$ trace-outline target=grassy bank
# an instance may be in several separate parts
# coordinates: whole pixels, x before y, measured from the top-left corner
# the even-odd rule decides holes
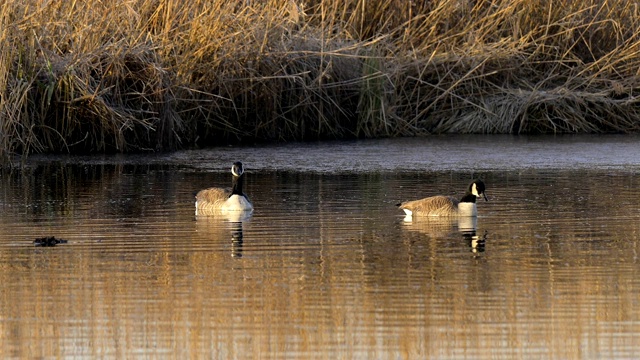
[[[160,150],[260,140],[274,141],[356,137],[409,136],[433,133],[630,132],[639,131],[640,5],[621,0],[552,1],[514,0],[483,2],[464,0],[412,2],[401,0],[309,0],[300,6],[289,0],[196,0],[192,1],[158,0],[83,1],[5,0],[0,6],[0,156],[5,157],[13,153]]]

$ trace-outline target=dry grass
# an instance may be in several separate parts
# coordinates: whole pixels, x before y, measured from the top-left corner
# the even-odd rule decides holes
[[[171,0],[140,0],[65,2],[38,0],[5,0],[0,6],[0,154],[4,159],[14,153],[159,150],[256,140],[279,141],[355,137],[406,136],[447,132],[499,133],[551,132],[638,132],[638,99],[640,63],[640,4],[620,0],[554,1],[511,0],[487,2],[460,0],[412,2],[397,0],[365,1],[310,0],[300,6],[289,0],[198,0],[187,2]]]

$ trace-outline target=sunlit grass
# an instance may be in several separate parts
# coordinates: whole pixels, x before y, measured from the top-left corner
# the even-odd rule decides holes
[[[404,1],[320,0],[298,3],[288,0],[200,0],[190,1],[160,0],[84,1],[6,0],[0,6],[0,155],[4,158],[13,153],[160,150],[258,140],[276,141],[355,137],[406,136],[446,132],[499,133],[547,132],[637,132],[640,55],[640,5],[621,0],[553,1],[512,0],[485,2],[458,0],[415,2]]]

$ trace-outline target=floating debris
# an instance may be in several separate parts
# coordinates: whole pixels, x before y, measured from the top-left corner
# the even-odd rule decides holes
[[[34,241],[35,246],[50,247],[60,244],[66,243],[69,241],[62,239],[57,239],[53,236],[49,237],[36,238]]]

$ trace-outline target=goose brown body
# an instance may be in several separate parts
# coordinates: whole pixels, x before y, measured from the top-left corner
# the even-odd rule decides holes
[[[460,200],[450,196],[445,196],[439,195],[411,201],[408,201],[398,204],[398,207],[404,211],[407,216],[466,216],[473,217],[477,216],[476,201],[476,197],[483,196],[486,201],[485,186],[481,180],[476,179],[469,185],[465,194]]]
[[[449,216],[457,214],[458,208],[459,200],[449,196],[434,196],[418,200],[402,202],[399,207],[404,210],[408,210],[413,214],[423,216]]]

